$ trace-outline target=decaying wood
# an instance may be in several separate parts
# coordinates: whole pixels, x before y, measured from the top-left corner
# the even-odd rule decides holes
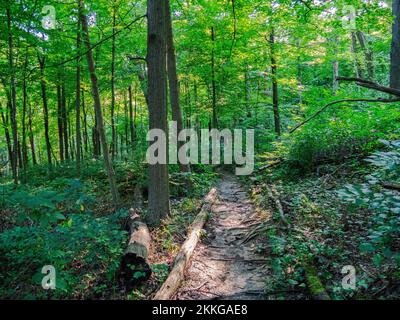
[[[202,207],[199,213],[189,228],[187,237],[174,261],[172,269],[167,279],[154,297],[154,300],[169,300],[176,292],[180,285],[180,284],[184,277],[184,273],[191,256],[197,244],[200,237],[201,231],[206,221],[212,205],[217,200],[217,191],[214,187],[204,199]]]
[[[307,286],[310,293],[314,300],[330,300],[330,296],[329,296],[318,275],[316,268],[312,265],[308,263],[304,263],[304,267]],[[283,208],[276,191],[274,187],[268,188],[270,187],[266,186],[267,192],[268,190],[268,195],[275,203],[281,219],[284,223],[287,230],[303,233],[303,231],[297,228],[292,228],[286,218],[284,214]]]
[[[400,191],[400,185],[399,183],[389,182],[382,182],[382,187],[386,189],[388,189]]]
[[[331,300],[331,299],[325,288],[322,283],[319,277],[316,268],[308,264],[305,264],[304,268],[305,270],[306,281],[309,291],[311,295],[314,300]]]
[[[131,215],[128,224],[130,235],[130,239],[126,250],[122,258],[119,274],[119,278],[122,284],[129,288],[131,288],[139,283],[148,279],[151,274],[151,268],[147,259],[150,250],[151,238],[149,230],[146,224],[141,221],[139,215],[135,213],[135,210],[131,209],[130,212]]]

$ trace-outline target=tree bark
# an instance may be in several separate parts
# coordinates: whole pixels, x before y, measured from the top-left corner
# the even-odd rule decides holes
[[[38,57],[40,69],[40,73],[41,79],[40,78],[41,87],[41,91],[43,106],[43,117],[45,133],[45,138],[47,157],[48,164],[51,169],[52,161],[52,157],[50,140],[49,133],[49,124],[48,109],[47,100],[46,83],[44,77],[45,55],[41,58],[38,53]]]
[[[130,145],[132,146],[135,140],[136,135],[135,128],[133,113],[132,88],[131,84],[128,89],[129,97],[129,122],[131,141]],[[135,96],[136,94],[136,89],[135,91]],[[136,109],[136,104],[135,106]],[[136,101],[134,102],[136,103]]]
[[[116,17],[116,13],[115,2],[114,0],[113,7],[113,21],[112,30],[113,34],[112,39],[111,65],[111,118],[112,138],[111,149],[112,159],[114,159],[116,155],[117,151],[117,142],[115,122],[115,39]]]
[[[394,22],[392,28],[392,34],[391,55],[390,78],[390,87],[396,89],[400,89],[400,0],[393,0],[392,5],[392,9],[394,17]]]
[[[62,111],[61,92],[61,88],[60,84],[57,84],[57,95],[58,115],[58,133],[59,145],[60,161],[63,162],[64,160],[64,148],[63,129]]]
[[[32,119],[32,108],[30,103],[28,106],[28,122],[29,138],[30,146],[31,150],[32,164],[35,165],[37,164],[35,148],[34,135],[33,136]]]
[[[278,92],[277,71],[277,67],[275,53],[275,33],[274,29],[272,29],[270,35],[271,66],[272,82],[272,92],[273,104],[274,122],[274,126],[276,135],[279,136],[281,135],[280,122],[280,117],[278,99]]]
[[[218,125],[217,110],[216,93],[216,89],[215,68],[215,34],[214,27],[212,27],[211,30],[212,50],[211,56],[212,86],[212,106],[213,116],[212,127],[217,129]]]
[[[10,111],[12,132],[13,143],[11,163],[13,179],[15,184],[18,184],[18,140],[17,115],[17,108],[15,78],[14,62],[13,51],[13,46],[12,27],[11,23],[12,21],[10,4],[10,0],[8,0],[6,12],[7,12],[7,21],[8,43],[8,55],[10,75],[11,95],[11,107]]]
[[[360,46],[365,58],[366,67],[369,80],[373,81],[375,76],[374,66],[373,61],[373,54],[372,50],[368,47],[366,39],[364,33],[361,31],[357,31],[356,34],[358,41],[360,44]]]
[[[64,147],[64,154],[65,160],[69,160],[69,141],[68,136],[69,138],[68,129],[68,115],[66,102],[66,98],[65,85],[64,80],[62,80],[61,89],[61,105],[62,121],[63,125]]]
[[[166,82],[166,8],[164,0],[148,0],[147,16],[148,20],[148,41],[147,45],[148,51],[147,56],[148,72],[149,129],[160,129],[168,136]],[[149,203],[148,214],[149,223],[154,224],[159,224],[161,219],[167,216],[170,212],[169,197],[169,185],[168,164],[157,164],[149,165]],[[166,142],[166,150],[168,150],[168,142]],[[154,143],[150,141],[150,146]]]
[[[81,75],[80,56],[76,60],[77,65],[76,70],[76,99],[75,103],[76,107],[76,167],[78,174],[80,174],[81,166],[81,134],[80,103],[81,84],[80,81]],[[78,19],[77,26],[77,51],[79,52],[81,45],[81,36],[80,19]]]
[[[183,127],[182,110],[181,112],[179,93],[179,85],[177,71],[176,59],[173,34],[172,19],[170,9],[170,4],[169,0],[165,0],[166,4],[166,30],[167,34],[166,38],[167,44],[167,68],[169,83],[169,87],[170,99],[172,115],[172,120],[177,122],[177,129],[178,135],[182,131]],[[190,168],[188,164],[180,164],[180,172],[189,172]],[[183,141],[178,141],[177,148],[177,153],[179,150],[184,143]]]
[[[95,69],[95,65],[93,57],[92,48],[90,42],[88,26],[87,19],[85,13],[83,12],[84,8],[83,0],[78,0],[79,6],[79,13],[82,26],[83,35],[83,39],[85,44],[87,48],[87,59],[89,70],[92,86],[93,97],[95,106],[95,112],[100,138],[101,145],[102,145],[104,161],[109,181],[111,194],[113,199],[114,204],[117,208],[119,201],[119,197],[114,172],[111,161],[104,127],[102,110],[101,105],[99,91]]]
[[[182,282],[187,265],[198,242],[200,237],[200,233],[206,221],[212,206],[217,198],[217,190],[213,187],[205,198],[201,210],[189,228],[186,240],[183,244],[178,254],[174,260],[173,267],[167,279],[162,286],[153,299],[154,300],[170,300],[176,292]]]
[[[128,224],[130,236],[127,249],[125,251],[121,261],[121,266],[119,272],[119,279],[124,286],[128,288],[132,288],[140,282],[147,280],[150,276],[152,272],[148,259],[148,255],[150,251],[151,237],[149,230],[146,224],[141,221],[139,215],[136,214],[133,209],[130,209],[130,216]],[[134,277],[135,272],[141,272],[141,277]]]

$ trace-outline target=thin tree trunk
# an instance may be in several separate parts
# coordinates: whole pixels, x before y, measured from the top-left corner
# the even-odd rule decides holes
[[[44,73],[45,57],[40,58],[39,54],[38,56],[39,64],[40,65],[41,77],[41,92],[43,104],[43,115],[45,134],[46,149],[48,165],[49,165],[51,170],[52,161],[52,157],[50,140],[49,133],[49,126],[48,107],[47,102],[46,83],[44,77]]]
[[[373,54],[372,50],[368,47],[366,39],[364,33],[360,31],[357,31],[356,34],[358,41],[360,44],[361,49],[364,55],[367,69],[368,78],[370,81],[374,81],[375,74],[373,60]]]
[[[15,76],[13,50],[13,45],[12,28],[11,24],[12,20],[10,6],[10,0],[7,0],[7,21],[8,43],[8,54],[10,75],[11,95],[11,107],[10,111],[13,142],[12,156],[11,161],[12,173],[15,184],[18,184],[18,137],[17,120],[16,118],[17,114]]]
[[[280,121],[280,117],[278,101],[278,92],[277,71],[277,67],[275,55],[275,38],[274,29],[272,29],[270,35],[270,42],[271,58],[271,62],[272,84],[273,106],[274,118],[274,122],[275,132],[277,136],[281,136]]]
[[[32,112],[31,105],[29,102],[28,109],[28,124],[29,136],[30,146],[31,150],[32,164],[35,165],[37,164],[35,148],[34,135],[33,136],[32,119]]]
[[[131,85],[128,87],[129,99],[129,118],[130,130],[131,142],[131,146],[132,146],[135,140],[135,128],[133,114],[132,90],[132,86]],[[136,95],[136,92],[135,93]]]
[[[212,50],[211,56],[212,80],[212,103],[213,119],[212,124],[213,128],[217,128],[218,127],[217,114],[216,89],[215,68],[215,34],[214,27],[212,27],[211,30]]]
[[[119,201],[119,197],[116,183],[115,176],[110,157],[109,152],[103,120],[103,117],[100,99],[96,73],[95,72],[95,65],[93,57],[92,48],[90,42],[87,20],[85,13],[83,12],[84,8],[83,0],[78,0],[79,6],[79,13],[82,26],[83,36],[84,41],[87,48],[87,59],[90,75],[92,85],[93,97],[95,105],[95,111],[100,138],[101,145],[102,145],[104,161],[108,176],[110,187],[110,189],[114,204],[117,208]]]
[[[0,111],[0,113],[2,121],[2,124],[4,131],[6,139],[8,154],[9,159],[10,163],[11,163],[13,155],[12,146],[12,144],[10,134],[8,127],[8,116],[9,115],[5,116],[1,108]]]
[[[168,138],[167,109],[166,82],[166,24],[165,20],[166,14],[166,6],[164,0],[147,0],[148,8],[147,12],[148,24],[148,51],[147,55],[148,69],[148,90],[149,112],[149,129],[159,129],[163,131]],[[149,196],[148,219],[150,224],[159,224],[161,219],[167,216],[170,212],[169,197],[169,183],[168,168],[167,164],[157,164],[149,165]],[[166,144],[166,150],[168,150],[168,146],[167,139]],[[150,146],[154,143],[150,141]]]
[[[354,32],[351,33],[352,49],[354,57],[354,60],[356,75],[357,78],[363,78],[363,72],[362,67],[359,60],[359,53],[356,36]]]
[[[115,121],[115,34],[114,36],[116,25],[116,16],[115,1],[113,4],[113,23],[112,30],[113,34],[112,38],[112,42],[111,65],[111,117],[112,139],[111,148],[112,159],[114,159],[116,154],[117,147]]]
[[[81,90],[80,86],[81,86],[80,82],[81,74],[80,59],[81,61],[80,55],[77,59],[76,76],[76,130],[76,167],[78,174],[80,174],[81,166],[81,130],[80,113],[81,115],[80,108],[80,96]],[[77,51],[79,52],[81,44],[81,36],[80,19],[78,19],[77,28]]]
[[[26,124],[27,102],[27,97],[26,78],[26,74],[28,62],[28,55],[26,50],[24,67],[24,71],[22,87],[23,95],[23,103],[22,124],[22,148],[23,170],[23,179],[25,183],[26,181],[26,172],[28,164],[27,144],[26,139]]]
[[[60,84],[57,84],[57,92],[58,112],[58,133],[60,160],[62,163],[64,160],[64,148],[63,129],[63,121],[61,96],[61,88]]]
[[[62,118],[63,126],[64,146],[64,152],[65,160],[69,160],[69,141],[68,136],[69,138],[68,129],[68,115],[66,102],[66,98],[65,85],[64,80],[62,80],[61,89],[61,98]]]
[[[174,42],[172,23],[170,8],[170,4],[169,0],[165,0],[166,2],[166,31],[167,53],[167,68],[169,83],[169,87],[170,99],[172,115],[172,120],[177,122],[177,129],[178,135],[182,131],[183,127],[182,113],[180,105],[179,92],[179,84],[178,80],[176,60]],[[189,172],[190,168],[188,164],[180,164],[180,172]],[[177,148],[177,153],[179,150],[184,143],[183,141],[178,141]]]
[[[87,116],[85,105],[84,92],[83,88],[81,92],[82,100],[82,110],[83,114],[84,132],[84,145],[85,155],[86,157],[89,151],[89,145],[88,140],[89,142],[88,135]]]
[[[393,0],[392,5],[393,14],[394,18],[394,22],[392,28],[392,34],[391,55],[390,79],[390,87],[396,89],[400,89],[400,0]]]

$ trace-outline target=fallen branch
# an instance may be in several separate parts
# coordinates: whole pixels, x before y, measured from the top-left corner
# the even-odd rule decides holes
[[[388,189],[400,191],[400,185],[399,183],[389,182],[382,182],[381,184],[383,188]]]
[[[214,187],[207,195],[204,200],[201,210],[189,228],[187,240],[183,244],[180,251],[176,257],[171,271],[167,279],[152,300],[169,300],[175,294],[181,283],[184,277],[184,273],[191,256],[197,244],[200,237],[201,231],[206,221],[212,205],[217,200],[217,191]]]

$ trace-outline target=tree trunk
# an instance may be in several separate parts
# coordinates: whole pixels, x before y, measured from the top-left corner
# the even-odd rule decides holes
[[[113,32],[112,41],[111,64],[111,118],[112,138],[111,149],[112,159],[114,159],[116,154],[117,148],[115,120],[115,34],[116,20],[116,16],[115,1],[113,4],[113,17],[112,34]]]
[[[59,145],[60,161],[63,162],[64,160],[64,148],[63,129],[63,120],[62,111],[61,92],[61,88],[60,84],[57,84],[57,92],[58,112],[58,131]]]
[[[148,69],[148,85],[149,129],[159,129],[163,131],[168,138],[167,109],[166,84],[166,23],[165,19],[166,15],[166,6],[164,0],[148,0],[147,16],[148,20],[148,41],[147,45],[148,51],[147,55]],[[157,164],[149,165],[149,202],[148,215],[149,223],[154,224],[159,224],[161,219],[167,216],[170,212],[169,197],[169,187],[168,164]],[[168,150],[168,142],[166,142],[166,150]],[[154,143],[150,141],[150,146]]]
[[[63,126],[64,146],[64,152],[65,160],[69,160],[69,141],[68,136],[69,138],[68,131],[68,115],[66,103],[66,98],[65,85],[64,80],[62,80],[61,89],[61,106],[62,118]]]
[[[352,46],[352,50],[354,58],[354,60],[356,75],[357,78],[363,78],[363,72],[362,67],[359,60],[359,53],[356,36],[354,32],[352,32],[351,35]]]
[[[211,62],[212,74],[212,104],[213,118],[212,125],[213,129],[218,127],[217,112],[216,107],[217,109],[216,94],[216,89],[215,68],[215,34],[214,27],[212,27],[211,30],[212,50]]]
[[[390,87],[396,89],[400,89],[400,0],[393,0],[392,7],[394,18],[394,22],[392,28],[392,35],[391,56],[390,80]]]
[[[280,117],[278,101],[278,92],[277,71],[277,67],[275,55],[275,38],[274,29],[272,29],[270,35],[271,64],[272,82],[272,92],[273,104],[274,122],[275,132],[277,136],[281,136],[280,121]]]
[[[29,104],[28,109],[28,124],[29,136],[30,146],[31,150],[32,164],[35,165],[37,164],[35,148],[34,135],[33,136],[32,119],[32,113],[31,104]]]
[[[174,260],[173,267],[167,279],[156,294],[153,300],[169,300],[176,292],[184,278],[184,274],[189,261],[194,250],[200,238],[200,232],[203,228],[212,206],[215,202],[217,198],[217,190],[213,187],[205,198],[201,209],[193,222],[189,228],[186,240],[183,244],[178,254]]]
[[[122,255],[121,266],[119,272],[119,279],[125,287],[131,289],[140,282],[147,280],[151,274],[151,268],[147,258],[150,251],[151,238],[149,230],[146,224],[140,221],[140,217],[131,208],[130,213],[131,214],[128,225],[130,236],[128,246],[123,256]],[[141,277],[134,277],[135,272],[141,272]]]
[[[83,115],[84,133],[84,145],[85,155],[86,157],[89,151],[89,145],[88,132],[87,119],[87,115],[85,105],[84,92],[83,88],[81,92],[82,100],[82,109]]]
[[[10,111],[12,132],[13,143],[11,163],[13,179],[15,184],[18,184],[18,137],[17,120],[16,118],[17,114],[16,95],[15,76],[13,50],[13,41],[11,25],[12,20],[11,13],[10,4],[10,0],[7,0],[7,21],[8,43],[8,54],[10,75],[11,93],[11,107]]]
[[[167,48],[167,68],[169,83],[169,87],[170,99],[172,115],[172,120],[177,122],[177,129],[178,135],[182,131],[183,127],[182,113],[180,105],[179,92],[179,84],[178,80],[176,60],[174,42],[172,22],[171,14],[170,9],[170,4],[169,0],[165,0],[166,2],[166,28],[167,36],[166,34]],[[188,164],[180,164],[180,172],[189,172],[190,169]],[[182,141],[178,141],[177,146],[177,153],[180,149],[184,142]]]
[[[80,81],[81,73],[80,60],[81,60],[80,56],[77,58],[76,77],[76,132],[76,167],[78,174],[80,174],[81,166],[81,130],[80,113],[81,115],[80,108],[80,96],[81,90],[80,85],[81,87]],[[77,29],[77,51],[80,52],[81,40],[81,34],[80,21],[78,18]]]
[[[360,31],[357,31],[356,34],[358,41],[360,44],[361,49],[364,55],[367,70],[368,78],[370,81],[374,81],[375,74],[373,60],[373,54],[372,50],[368,47],[366,39],[364,33]]]
[[[132,93],[132,86],[130,85],[128,89],[129,97],[129,122],[130,128],[131,144],[131,148],[135,140],[135,127],[133,114],[133,110]],[[135,90],[135,96],[136,94],[136,88]]]
[[[28,61],[28,55],[26,50],[24,67],[24,71],[22,87],[23,95],[23,103],[22,124],[22,148],[23,170],[23,179],[25,183],[26,181],[26,171],[28,164],[27,144],[26,139],[26,124],[27,102],[27,95],[26,80],[26,76]]]
[[[41,87],[41,91],[43,106],[43,115],[45,134],[45,138],[47,157],[48,164],[51,169],[52,162],[51,143],[50,145],[49,129],[48,108],[47,102],[46,83],[44,77],[44,72],[45,58],[43,55],[42,59],[38,54],[38,58],[40,67],[40,71],[41,81],[40,79]]]
[[[87,48],[87,59],[90,75],[92,86],[93,97],[95,106],[95,112],[100,138],[101,145],[102,145],[104,161],[109,181],[111,194],[113,199],[114,204],[117,208],[119,201],[119,197],[116,183],[115,176],[110,157],[107,143],[105,130],[104,128],[103,117],[100,99],[96,73],[95,72],[95,65],[93,57],[92,48],[90,42],[89,33],[86,15],[83,11],[84,9],[84,5],[83,0],[78,0],[79,6],[79,13],[82,26],[83,36],[84,41]]]

